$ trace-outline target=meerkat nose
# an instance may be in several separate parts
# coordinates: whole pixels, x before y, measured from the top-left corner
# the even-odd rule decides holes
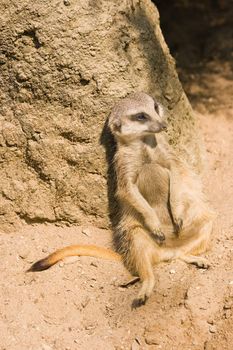
[[[160,125],[162,130],[166,131],[167,129],[167,123],[165,122],[161,122]]]

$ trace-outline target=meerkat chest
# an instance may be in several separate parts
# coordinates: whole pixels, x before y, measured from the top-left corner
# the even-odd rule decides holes
[[[151,148],[150,146],[144,146],[143,151],[143,160],[139,169],[137,179],[137,183],[139,190],[142,194],[152,206],[167,203],[169,194],[169,181],[170,165],[169,161],[162,151],[160,147]]]

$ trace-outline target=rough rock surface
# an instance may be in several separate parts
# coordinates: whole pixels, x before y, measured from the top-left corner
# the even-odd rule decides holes
[[[1,98],[0,115],[0,224],[2,229],[16,228],[23,222],[31,223],[54,222],[84,224],[88,222],[101,227],[107,227],[107,205],[106,162],[103,147],[100,143],[100,137],[106,118],[115,102],[132,91],[143,90],[157,97],[166,107],[171,121],[172,130],[169,134],[172,144],[184,147],[192,156],[191,161],[196,165],[200,165],[200,156],[198,138],[196,134],[194,117],[177,77],[174,63],[160,31],[158,10],[149,0],[141,1],[137,0],[69,1],[53,0],[32,2],[27,0],[15,1],[2,0],[0,6],[0,94]]]

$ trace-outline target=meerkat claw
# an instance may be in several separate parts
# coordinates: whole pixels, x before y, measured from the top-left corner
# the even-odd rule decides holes
[[[145,296],[143,297],[137,298],[133,300],[132,305],[132,309],[135,309],[144,305],[145,305],[146,302],[148,298],[149,297]]]
[[[154,237],[154,238],[157,242],[159,244],[163,243],[165,240],[165,236],[163,232],[162,233],[161,229],[157,229],[152,232],[152,233]]]
[[[183,220],[180,218],[174,218],[175,233],[178,234],[180,234],[178,233],[182,230],[183,226]]]

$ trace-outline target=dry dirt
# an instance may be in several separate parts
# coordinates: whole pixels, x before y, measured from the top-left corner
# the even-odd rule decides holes
[[[231,350],[233,346],[233,219],[232,211],[233,203],[232,151],[233,147],[233,112],[231,99],[232,89],[222,83],[226,103],[211,113],[205,110],[205,114],[200,115],[200,123],[206,146],[207,167],[205,172],[204,183],[212,205],[219,214],[214,231],[212,248],[207,255],[212,265],[209,270],[199,270],[180,261],[158,265],[155,269],[156,285],[153,295],[146,305],[136,310],[131,310],[131,303],[138,290],[138,285],[125,289],[118,287],[130,277],[127,272],[120,263],[100,261],[94,258],[82,257],[72,264],[61,264],[41,273],[24,273],[32,262],[57,248],[68,244],[81,243],[93,243],[107,246],[111,246],[111,232],[93,227],[69,227],[63,228],[50,225],[25,226],[21,231],[1,236],[1,248],[2,252],[0,274],[1,301],[0,308],[0,330],[1,336],[0,349],[65,350],[72,349],[128,349],[201,350],[224,349]]]

